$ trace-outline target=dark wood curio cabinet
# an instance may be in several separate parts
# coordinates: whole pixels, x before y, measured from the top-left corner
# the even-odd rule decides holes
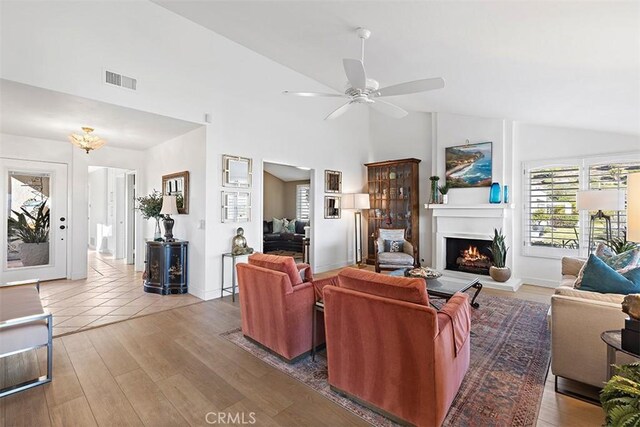
[[[365,164],[367,171],[368,191],[370,199],[370,208],[366,214],[368,226],[368,249],[367,264],[375,264],[375,249],[374,242],[377,237],[379,228],[399,228],[406,229],[406,239],[411,242],[419,255],[419,159],[410,158],[401,160],[385,161]]]

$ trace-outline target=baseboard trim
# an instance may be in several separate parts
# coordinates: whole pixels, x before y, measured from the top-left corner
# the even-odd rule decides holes
[[[548,288],[557,288],[559,285],[559,280],[557,281],[535,278],[525,277],[521,279],[524,284],[531,285]]]

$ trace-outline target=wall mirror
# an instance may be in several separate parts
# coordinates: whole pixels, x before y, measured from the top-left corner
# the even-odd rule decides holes
[[[324,217],[327,219],[335,219],[341,217],[340,196],[325,196],[325,213]]]
[[[339,171],[325,170],[325,193],[340,193],[342,189],[342,172]]]
[[[175,195],[179,214],[188,214],[189,200],[189,172],[187,171],[179,172],[162,176],[162,191],[163,195]]]
[[[222,223],[231,222],[248,222],[251,218],[251,194],[248,192],[234,192],[222,191]]]
[[[226,155],[223,155],[223,186],[228,187],[239,187],[250,188],[251,186],[252,170],[252,160],[248,158],[238,157]]]

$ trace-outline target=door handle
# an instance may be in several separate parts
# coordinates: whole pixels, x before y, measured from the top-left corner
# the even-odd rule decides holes
[[[59,229],[60,228],[62,230],[66,229],[66,226],[64,225],[60,225]]]

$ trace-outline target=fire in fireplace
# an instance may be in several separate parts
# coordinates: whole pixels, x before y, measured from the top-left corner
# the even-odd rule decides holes
[[[451,270],[485,275],[489,275],[489,270],[492,259],[489,249],[491,241],[487,240],[456,238],[446,238],[446,269]]]

